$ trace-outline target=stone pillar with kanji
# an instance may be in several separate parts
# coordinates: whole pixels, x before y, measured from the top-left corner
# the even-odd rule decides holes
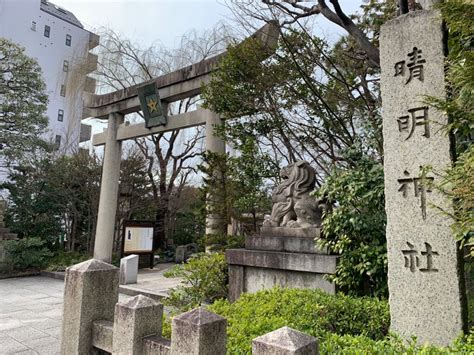
[[[445,114],[436,110],[427,103],[427,96],[443,98],[446,94],[444,73],[446,35],[440,14],[433,10],[411,12],[393,19],[382,27],[380,39],[381,80],[383,115],[385,189],[387,224],[388,274],[391,330],[406,338],[417,336],[418,341],[441,345],[448,345],[465,330],[464,290],[462,276],[462,260],[459,248],[450,230],[451,219],[439,209],[449,213],[453,211],[452,202],[434,187],[441,179],[439,173],[450,167],[452,160],[452,141],[444,129],[448,119]]]

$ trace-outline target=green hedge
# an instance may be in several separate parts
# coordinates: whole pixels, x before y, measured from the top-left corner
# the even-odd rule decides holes
[[[66,251],[58,251],[48,262],[47,271],[61,271],[59,272],[65,271],[67,267],[74,265],[87,260],[92,257],[87,254],[78,252]]]
[[[382,340],[375,340],[362,336],[356,336],[331,334],[320,340],[320,354],[385,354],[389,355],[408,354],[433,355],[438,354],[474,354],[474,332],[466,336],[461,336],[450,347],[444,348],[426,345],[424,346],[417,345],[416,340],[412,340],[408,344],[399,338],[393,335],[388,336]]]
[[[236,302],[232,304],[224,300],[219,300],[207,308],[212,311],[226,318],[228,322],[228,354],[251,354],[251,342],[254,338],[284,326],[288,326],[318,338],[320,342],[320,354],[332,354],[336,353],[353,354],[398,354],[402,353],[415,354],[474,353],[474,334],[460,339],[450,348],[420,347],[414,342],[407,344],[395,336],[387,334],[390,322],[388,302],[368,297],[352,297],[341,294],[332,295],[316,290],[284,289],[277,288],[252,294],[245,294]]]
[[[255,294],[243,294],[238,301],[233,304],[223,300],[219,300],[209,307],[211,311],[221,315],[228,320],[228,349],[231,354],[250,353],[251,349],[251,339],[284,326],[288,326],[319,338],[324,338],[333,333],[337,334],[362,335],[375,339],[383,339],[387,334],[390,322],[387,302],[372,298],[364,297],[356,298],[341,294],[334,296],[318,290],[287,289],[276,288],[269,290],[261,291]]]
[[[46,266],[49,260],[54,254],[46,247],[46,242],[38,238],[24,238],[19,240],[13,240],[5,242],[5,247],[7,254],[7,263],[16,270],[22,270],[33,269],[37,270]]]

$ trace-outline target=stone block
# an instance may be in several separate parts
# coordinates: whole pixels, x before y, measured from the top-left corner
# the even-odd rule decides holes
[[[252,342],[252,355],[315,355],[319,353],[318,343],[317,339],[304,333],[300,332],[288,327],[284,327],[254,339]]]
[[[245,236],[245,249],[262,250],[276,251],[300,253],[328,254],[327,249],[317,248],[315,240],[313,237],[283,236],[255,235]]]
[[[247,293],[254,293],[264,289],[269,289],[277,286],[285,288],[316,289],[320,289],[331,294],[335,294],[336,290],[335,284],[325,279],[323,274],[297,271],[272,269],[253,267],[245,267],[244,271],[245,275],[243,282],[243,291]]]
[[[122,355],[127,355],[142,354],[144,351],[144,343],[143,338],[154,334],[161,335],[162,325],[163,305],[152,299],[142,295],[138,295],[127,300],[116,304],[115,309],[114,329],[113,340],[113,354]]]
[[[92,259],[67,268],[65,282],[62,326],[61,339],[61,354],[73,355],[80,354],[89,354],[92,350],[92,335],[93,321],[100,320],[112,321],[114,317],[114,308],[118,298],[119,274],[119,269],[111,265],[96,259]]]
[[[382,26],[380,38],[381,85],[383,108],[384,166],[385,184],[385,207],[387,215],[387,233],[388,279],[391,320],[391,330],[406,338],[417,336],[419,342],[445,346],[452,342],[465,328],[462,276],[462,261],[459,254],[459,249],[450,229],[451,220],[434,206],[453,212],[452,202],[435,189],[430,187],[430,183],[439,184],[441,174],[421,171],[423,167],[431,166],[435,172],[441,172],[451,166],[451,138],[441,129],[448,121],[445,114],[426,104],[426,96],[442,98],[446,96],[444,75],[445,69],[445,32],[440,13],[435,11],[415,11],[395,18]]]
[[[143,355],[154,355],[158,354],[163,355],[169,355],[171,350],[171,343],[169,339],[166,339],[161,336],[154,335],[152,336],[148,336],[144,338],[144,350]]]
[[[182,245],[184,246],[180,246],[176,247],[175,254],[175,262],[178,263],[183,263],[186,259],[186,246]]]
[[[335,284],[325,279],[323,275],[335,273],[338,256],[313,253],[294,253],[263,250],[231,249],[226,251],[226,259],[229,265],[229,298],[231,302],[236,301],[242,292],[252,293],[277,286],[292,288],[302,288],[321,289],[331,294],[335,294],[336,290]]]
[[[129,284],[133,284],[137,283],[139,256],[133,254],[128,256],[121,259],[120,264],[120,284],[122,285]]]
[[[107,352],[112,353],[113,345],[113,322],[100,320],[93,322],[92,339],[92,345],[96,348]]]
[[[321,228],[315,227],[297,228],[281,227],[277,227],[263,226],[260,231],[260,235],[264,236],[285,237],[293,237],[306,238],[313,239],[321,237]]]
[[[180,355],[184,354],[191,355],[222,355],[226,354],[226,332],[227,322],[225,318],[210,312],[201,307],[195,309],[175,317],[172,322],[171,351],[171,355]]]
[[[268,251],[240,249],[230,249],[226,251],[226,259],[229,264],[241,265],[265,268],[299,271],[327,274],[334,274],[336,269],[337,260],[338,256],[304,253],[292,253]]]
[[[244,283],[245,278],[244,277],[244,273],[245,269],[244,266],[238,265],[228,265],[229,275],[229,300],[232,302],[236,301],[239,297],[245,290]]]

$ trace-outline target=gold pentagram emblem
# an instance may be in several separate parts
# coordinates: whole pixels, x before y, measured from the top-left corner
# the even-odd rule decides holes
[[[157,101],[151,98],[147,99],[147,106],[149,110],[150,113],[156,112],[158,111],[157,106]]]

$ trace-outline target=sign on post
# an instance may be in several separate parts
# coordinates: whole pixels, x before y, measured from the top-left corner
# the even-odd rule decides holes
[[[154,223],[146,221],[125,221],[123,224],[122,256],[134,254],[141,255],[150,255],[150,268],[153,268],[154,254],[154,250],[155,250],[153,241],[154,227]]]

